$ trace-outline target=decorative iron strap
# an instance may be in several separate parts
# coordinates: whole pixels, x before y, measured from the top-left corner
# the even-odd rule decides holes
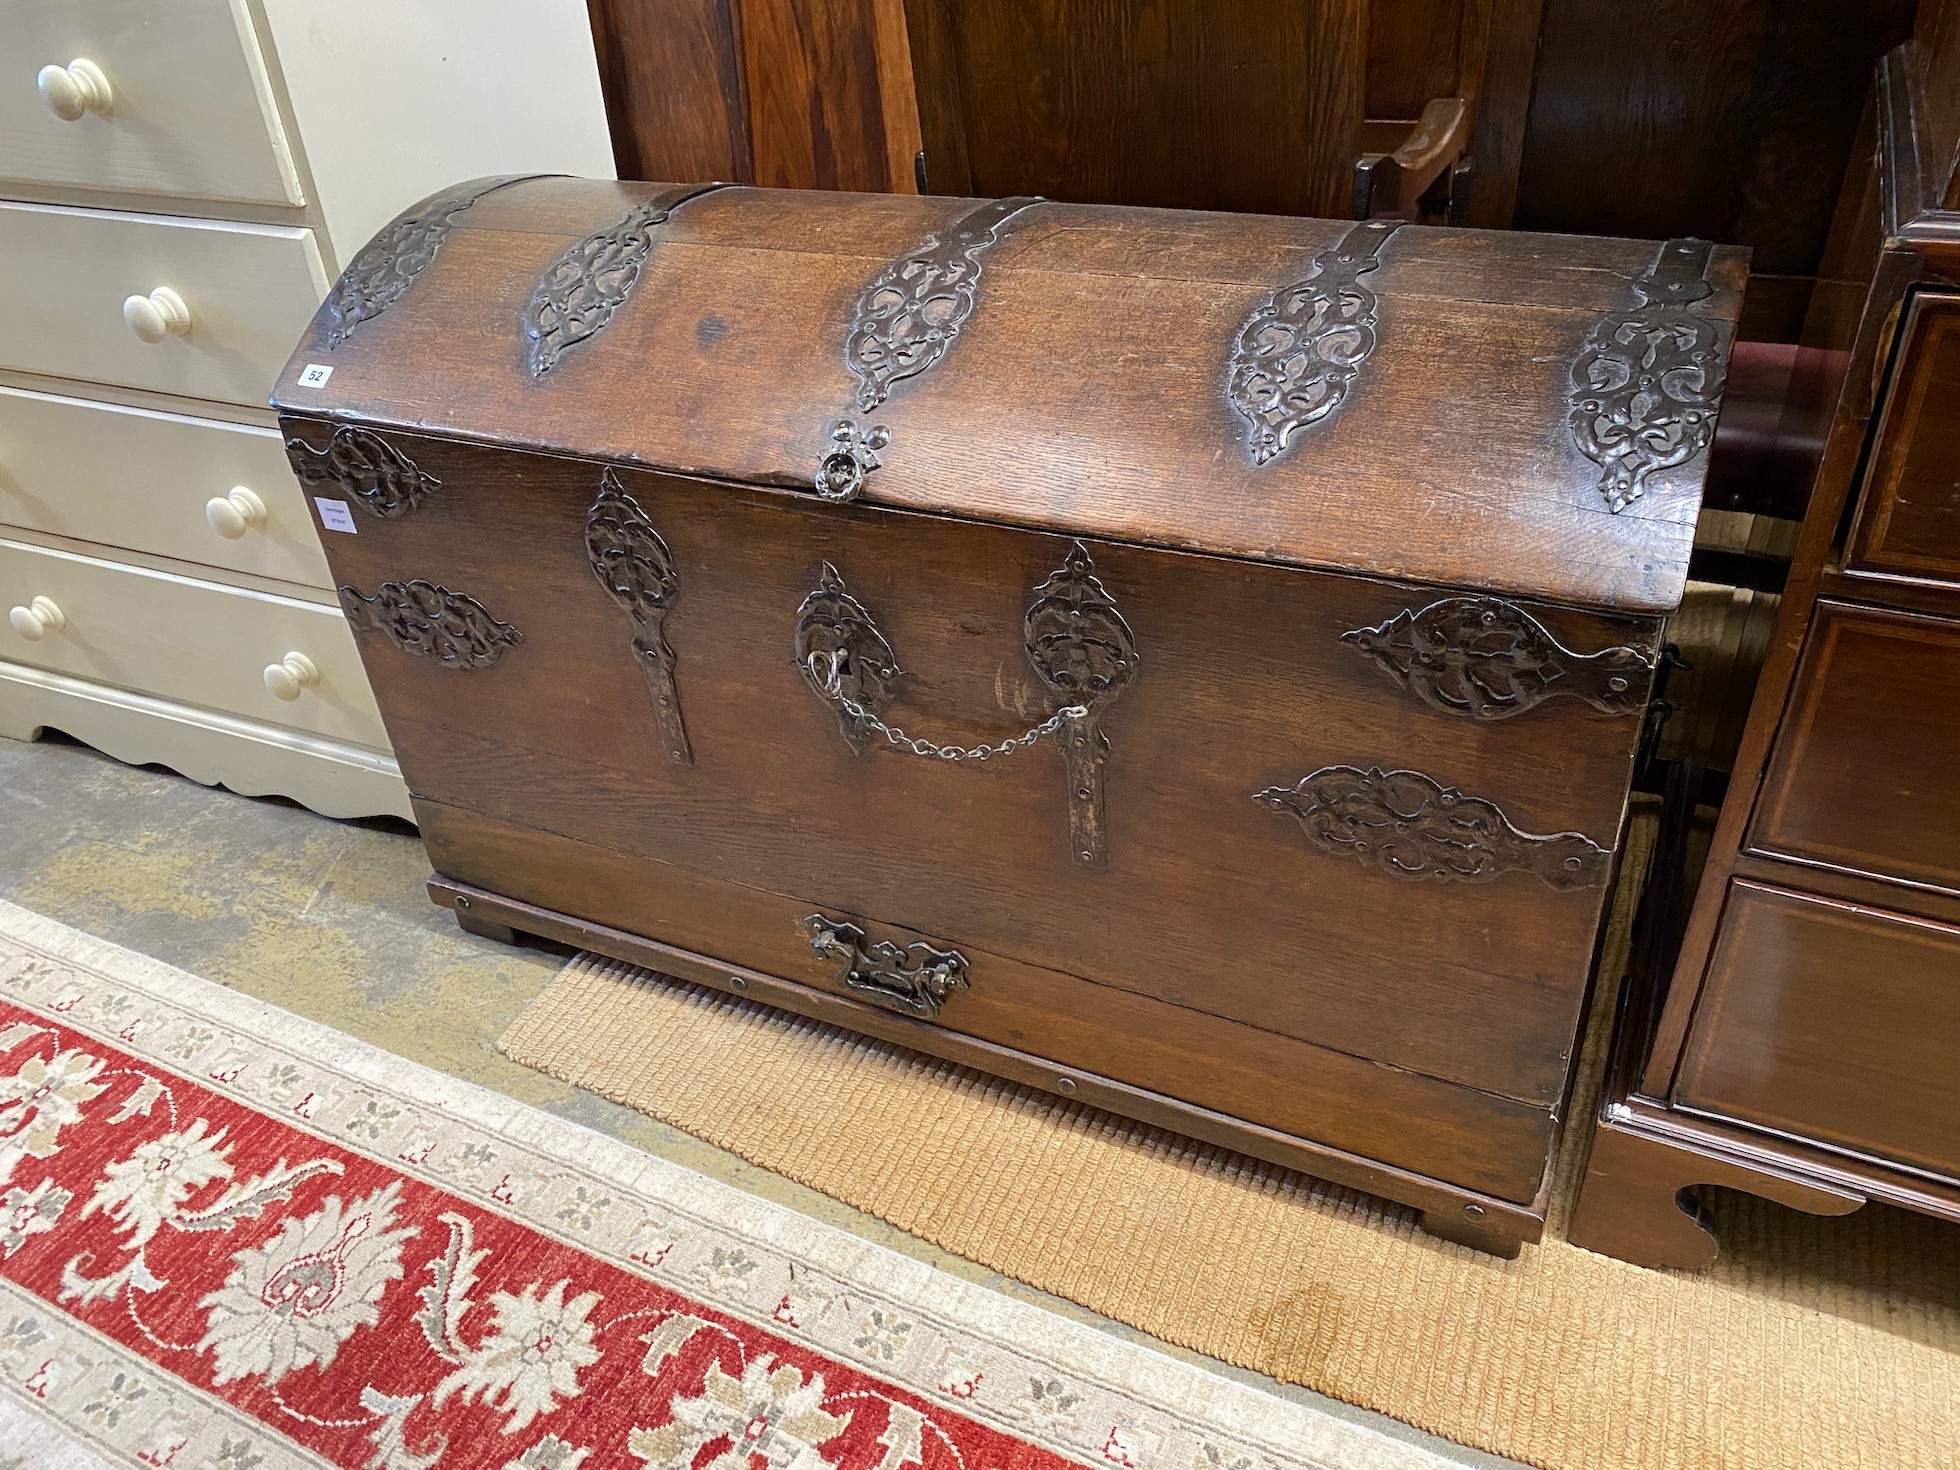
[[[966,212],[945,229],[928,236],[916,249],[886,267],[858,296],[846,350],[847,364],[860,381],[854,399],[859,412],[868,412],[884,402],[892,387],[933,367],[946,354],[975,308],[984,252],[998,242],[1003,225],[1015,215],[1041,201],[1031,196],[990,201]]]
[[[902,672],[892,648],[880,632],[871,613],[849,593],[838,570],[827,561],[822,564],[818,588],[808,594],[798,608],[795,647],[796,663],[817,695],[837,707],[840,731],[855,753],[862,756],[877,734],[876,716],[889,705]]]
[[[871,941],[860,926],[813,913],[802,922],[814,953],[839,963],[838,984],[850,993],[881,1007],[930,1021],[955,990],[969,988],[967,959],[956,950],[941,950],[919,941],[902,948],[886,940]]]
[[[1613,646],[1589,655],[1566,649],[1527,610],[1495,597],[1454,597],[1433,603],[1419,611],[1404,610],[1378,625],[1345,632],[1340,640],[1356,646],[1393,680],[1436,711],[1490,722],[1516,716],[1560,695],[1580,699],[1606,714],[1640,714],[1658,655],[1631,646]]]
[[[845,351],[846,364],[859,381],[853,400],[859,413],[868,413],[886,400],[895,385],[929,370],[944,357],[975,309],[984,253],[998,241],[1009,219],[1041,201],[1034,197],[1015,197],[985,203],[968,211],[881,271],[858,296]],[[861,490],[867,473],[880,467],[879,452],[890,442],[887,429],[846,418],[834,423],[829,432],[835,446],[823,454],[814,482],[820,498],[842,501],[853,499]]]
[[[588,513],[585,536],[589,563],[601,585],[634,621],[633,655],[642,668],[654,703],[656,720],[673,763],[692,765],[692,755],[681,713],[675,681],[676,656],[664,637],[664,619],[679,596],[679,581],[672,553],[641,506],[624,489],[614,469],[603,469],[598,496]]]
[[[394,518],[407,514],[442,483],[416,466],[403,452],[373,432],[357,425],[341,425],[332,430],[326,448],[318,451],[297,436],[284,441],[291,467],[303,485],[333,483],[379,518]]]
[[[483,669],[494,665],[508,648],[523,643],[523,635],[514,627],[499,620],[474,598],[420,579],[382,582],[371,596],[348,584],[337,588],[338,598],[352,629],[379,631],[406,652],[453,669]]]
[[[541,377],[559,362],[565,352],[596,335],[628,300],[654,247],[653,231],[690,200],[727,186],[714,184],[671,186],[568,247],[541,273],[522,313],[523,328],[530,341],[527,364],[533,377]]]
[[[1379,266],[1379,250],[1402,221],[1372,219],[1353,226],[1336,246],[1314,257],[1307,276],[1278,290],[1244,322],[1228,365],[1228,401],[1251,425],[1248,442],[1255,464],[1264,464],[1284,451],[1296,432],[1331,415],[1344,400],[1363,363],[1376,347],[1379,298],[1359,279]]]
[[[1112,747],[1100,726],[1104,712],[1134,680],[1141,660],[1135,637],[1113,599],[1096,576],[1087,550],[1080,541],[1073,543],[1062,567],[1037,586],[1024,616],[1024,651],[1040,679],[1068,707],[1082,708],[1084,713],[1070,722],[1062,738],[1070,799],[1071,851],[1077,863],[1099,867],[1106,861],[1106,826],[1104,808],[1104,769]]]
[[[356,255],[334,286],[324,306],[329,327],[325,345],[330,351],[349,338],[360,324],[378,316],[400,301],[421,272],[431,265],[453,229],[457,217],[489,193],[517,182],[548,175],[529,174],[487,177],[465,183],[426,199],[397,218]]]
[[[1494,803],[1445,786],[1423,773],[1336,765],[1316,770],[1292,787],[1275,787],[1253,794],[1256,802],[1297,819],[1311,846],[1407,880],[1487,882],[1511,872],[1528,872],[1558,891],[1598,887],[1607,881],[1611,853],[1580,833],[1536,836],[1519,831]]]
[[[1570,426],[1577,447],[1603,470],[1598,487],[1611,513],[1619,513],[1645,493],[1653,473],[1686,463],[1707,449],[1712,440],[1726,376],[1719,325],[1691,311],[1690,305],[1713,294],[1705,276],[1713,246],[1707,241],[1678,238],[1662,245],[1651,273],[1632,282],[1637,306],[1604,316],[1594,325],[1571,371]]]
[[[1099,866],[1106,860],[1102,773],[1111,747],[1098,725],[1102,714],[1135,677],[1140,659],[1133,633],[1094,572],[1086,547],[1074,542],[1063,566],[1034,588],[1023,620],[1024,650],[1034,671],[1061,702],[1045,719],[1017,734],[983,745],[948,744],[913,735],[880,717],[903,673],[869,610],[848,593],[836,568],[824,562],[819,586],[799,607],[795,651],[805,679],[821,698],[836,708],[845,738],[859,755],[881,734],[901,752],[956,763],[1005,758],[1057,735],[1062,746],[1070,793],[1071,848],[1076,862]]]

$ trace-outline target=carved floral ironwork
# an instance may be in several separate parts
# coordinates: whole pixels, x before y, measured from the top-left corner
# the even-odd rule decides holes
[[[853,400],[860,413],[868,413],[884,402],[895,385],[930,369],[944,357],[975,309],[984,252],[997,243],[1008,220],[1041,200],[1018,196],[979,205],[924,239],[915,249],[886,266],[857,296],[845,349],[846,364],[858,380]],[[820,498],[848,502],[861,492],[867,475],[881,466],[880,452],[891,442],[883,425],[863,425],[848,417],[835,422],[828,433],[833,445],[822,453],[813,481]]]
[[[848,593],[836,568],[824,562],[819,586],[799,606],[796,639],[797,662],[811,688],[837,711],[842,734],[859,755],[881,734],[899,751],[956,763],[1005,758],[1055,735],[1062,747],[1070,795],[1071,848],[1076,862],[1099,866],[1105,859],[1103,770],[1111,745],[1099,727],[1102,714],[1135,677],[1140,660],[1135,638],[1112,598],[1095,574],[1087,548],[1074,542],[1062,566],[1032,590],[1023,621],[1024,651],[1040,681],[1056,696],[1056,709],[1028,730],[982,745],[947,744],[913,735],[881,718],[902,676],[895,654],[866,608]]]
[[[1297,819],[1311,846],[1410,881],[1487,882],[1512,872],[1528,872],[1558,891],[1598,887],[1607,882],[1611,853],[1579,832],[1541,836],[1521,832],[1494,803],[1445,786],[1421,772],[1336,765],[1317,770],[1290,787],[1275,787],[1253,794],[1256,802]]]
[[[1719,325],[1691,311],[1690,305],[1711,295],[1712,287],[1704,277],[1713,247],[1707,241],[1676,239],[1662,246],[1651,274],[1633,282],[1637,306],[1605,316],[1596,323],[1571,371],[1570,428],[1580,450],[1603,469],[1598,487],[1610,511],[1617,514],[1645,493],[1653,473],[1683,464],[1705,451],[1712,440],[1725,381]]]
[[[1086,546],[1074,542],[1061,567],[1036,587],[1023,617],[1024,650],[1037,675],[1064,706],[1081,706],[1087,713],[1071,721],[1061,734],[1070,798],[1071,849],[1075,862],[1099,867],[1105,860],[1104,767],[1110,755],[1110,741],[1100,727],[1102,714],[1134,680],[1141,660],[1135,637],[1110,594],[1096,576]]]
[[[724,185],[681,185],[664,190],[567,248],[541,274],[522,313],[523,328],[530,341],[527,366],[533,377],[541,377],[558,363],[566,351],[598,334],[630,297],[653,248],[653,232],[686,202]]]
[[[287,438],[285,445],[292,470],[304,485],[332,483],[380,518],[405,516],[442,482],[419,468],[402,451],[372,431],[354,424],[334,427],[325,450],[317,450],[298,437]]]
[[[1296,432],[1331,415],[1343,402],[1362,365],[1376,347],[1379,299],[1359,278],[1378,267],[1380,248],[1402,221],[1372,219],[1353,226],[1336,246],[1314,257],[1308,275],[1278,290],[1244,322],[1228,366],[1227,400],[1250,423],[1249,447],[1256,464],[1265,464],[1285,450]]]
[[[524,636],[514,627],[496,618],[476,599],[421,579],[382,582],[371,596],[350,585],[341,585],[336,592],[351,627],[358,631],[370,629],[382,633],[404,651],[454,669],[483,669],[494,665],[508,648],[521,644]]]
[[[903,947],[886,940],[871,941],[861,927],[813,913],[803,921],[814,953],[840,963],[838,982],[845,990],[884,1008],[930,1021],[955,990],[969,988],[967,959],[957,951],[938,949],[921,941]]]
[[[1448,597],[1419,610],[1403,610],[1380,624],[1343,633],[1341,641],[1355,645],[1403,688],[1437,711],[1488,722],[1517,716],[1560,695],[1580,699],[1606,714],[1639,714],[1658,656],[1640,648],[1616,645],[1588,655],[1565,648],[1527,610],[1497,597]]]
[[[887,266],[858,296],[846,349],[847,364],[860,381],[854,399],[860,412],[869,412],[884,401],[894,385],[930,369],[945,355],[975,308],[984,252],[997,242],[1008,219],[1040,201],[1030,197],[1015,197],[983,203],[925,239],[916,249]]]
[[[427,199],[396,219],[357,254],[336,283],[324,306],[328,327],[325,346],[330,351],[349,338],[362,323],[382,314],[404,296],[418,275],[432,263],[454,227],[456,218],[486,195],[504,186],[540,175],[502,175],[474,180]]]
[[[673,763],[692,765],[692,755],[683,720],[675,680],[676,656],[664,637],[664,622],[679,594],[679,580],[671,551],[641,506],[626,491],[611,467],[602,470],[599,494],[588,512],[585,536],[589,564],[601,585],[635,623],[632,651],[644,674],[654,703],[655,717]]]
[[[806,596],[798,608],[795,643],[796,663],[813,690],[836,709],[841,732],[856,754],[862,754],[878,735],[873,719],[890,704],[901,671],[892,647],[880,632],[871,613],[847,589],[835,565],[823,562],[818,587]],[[846,701],[857,707],[857,713],[846,707]]]

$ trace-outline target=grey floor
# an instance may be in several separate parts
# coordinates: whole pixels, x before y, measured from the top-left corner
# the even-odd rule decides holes
[[[1370,1423],[1467,1466],[1498,1467],[1514,1463],[1449,1444],[1392,1420],[1183,1351],[937,1249],[876,1219],[631,1110],[513,1064],[495,1050],[494,1040],[564,962],[564,952],[504,946],[463,934],[423,893],[429,867],[411,827],[391,821],[338,823],[282,801],[254,799],[204,787],[159,768],[134,769],[58,737],[28,745],[0,738],[0,897],[339,1029],[400,1056],[492,1088],[935,1265],[940,1269],[1353,1420]]]

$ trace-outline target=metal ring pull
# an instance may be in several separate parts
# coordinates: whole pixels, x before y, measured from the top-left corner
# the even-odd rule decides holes
[[[840,419],[832,428],[831,437],[837,448],[824,455],[814,478],[814,487],[820,499],[836,502],[849,502],[861,492],[867,475],[881,466],[880,452],[890,443],[889,431],[880,424],[862,429],[853,419]]]

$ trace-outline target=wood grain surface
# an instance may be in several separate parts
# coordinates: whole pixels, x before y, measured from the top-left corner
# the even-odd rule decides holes
[[[1571,365],[1600,314],[1634,305],[1630,282],[1653,266],[1654,244],[1427,229],[1393,235],[1366,283],[1381,295],[1379,343],[1337,414],[1306,430],[1282,457],[1255,467],[1224,387],[1240,325],[1346,230],[1338,223],[1045,204],[1018,216],[986,259],[978,307],[939,367],[899,387],[877,414],[894,438],[866,498],[890,506],[1623,610],[1664,613],[1680,599],[1705,460],[1657,474],[1644,499],[1612,516],[1566,424]],[[546,180],[505,188],[472,208],[405,299],[331,356],[335,375],[324,389],[299,388],[298,371],[325,357],[322,334],[304,343],[275,395],[290,410],[563,450],[752,483],[804,487],[855,387],[842,353],[854,300],[878,270],[969,207],[953,200],[724,190],[683,207],[663,229],[632,297],[607,328],[538,383],[522,370],[518,314],[540,272],[572,241],[651,193],[654,186]],[[1717,250],[1706,315],[1732,323],[1744,267],[1740,252]]]
[[[1098,574],[1135,632],[1143,672],[1105,716],[1109,867],[1097,871],[1071,861],[1063,764],[1051,743],[984,766],[955,766],[878,746],[858,757],[793,663],[795,611],[828,560],[875,617],[908,672],[888,718],[946,743],[996,740],[1037,723],[1054,705],[1021,652],[1021,615],[1030,589],[1063,562],[1067,539],[628,472],[620,477],[673,550],[681,590],[665,625],[695,764],[669,762],[630,643],[634,630],[585,565],[582,521],[598,480],[590,464],[399,436],[393,441],[445,486],[411,515],[330,541],[337,577],[367,590],[386,577],[418,576],[471,595],[525,636],[492,670],[457,673],[364,634],[361,645],[410,788],[418,795],[915,930],[942,946],[966,945],[1542,1106],[1560,1095],[1604,889],[1557,891],[1521,872],[1484,884],[1413,883],[1308,847],[1296,822],[1250,799],[1329,764],[1417,769],[1492,801],[1526,832],[1581,831],[1606,848],[1617,841],[1638,722],[1562,699],[1498,724],[1451,718],[1423,707],[1339,636],[1429,601],[1427,590],[1090,542]],[[1568,647],[1652,642],[1651,624],[1537,608]]]
[[[1540,1188],[1555,1129],[1550,1111],[1407,1073],[1206,1014],[967,947],[970,987],[950,999],[934,1022],[921,1022],[864,1006],[836,984],[837,964],[814,955],[802,926],[810,901],[766,893],[659,861],[418,798],[417,819],[440,874],[522,902],[661,940],[741,970],[790,982],[757,998],[984,1067],[961,1043],[970,1037],[1052,1068],[1077,1069],[1220,1115],[1520,1204],[1531,1204]],[[877,936],[905,943],[921,936],[858,914]]]
[[[1847,562],[1848,571],[1922,579],[1960,586],[1960,293],[1926,292],[1912,300],[1902,329],[1907,345],[1879,429],[1881,445],[1860,503]]]
[[[1036,194],[1072,201],[1322,215],[1346,214],[1364,107],[1368,14],[1363,0],[1323,0],[1311,6],[1277,6],[1253,0],[1206,0],[1206,4],[1110,5],[1104,0],[1050,0],[1005,4],[979,0],[906,0],[929,184],[938,194]]]
[[[1822,600],[1816,609],[1785,724],[1764,780],[1747,846],[1755,851],[1960,893],[1960,786],[1953,777],[1960,739],[1960,620],[1920,617]]]
[[[747,180],[753,178],[747,103],[732,0],[587,0],[618,171],[621,178],[661,177],[680,181]]]
[[[1857,1152],[1951,1175],[1960,1172],[1960,1143],[1952,1124],[1960,1103],[1960,1071],[1953,1066],[1953,1037],[1960,1034],[1960,930],[1745,882],[1734,885],[1675,1096],[1684,1105]]]

